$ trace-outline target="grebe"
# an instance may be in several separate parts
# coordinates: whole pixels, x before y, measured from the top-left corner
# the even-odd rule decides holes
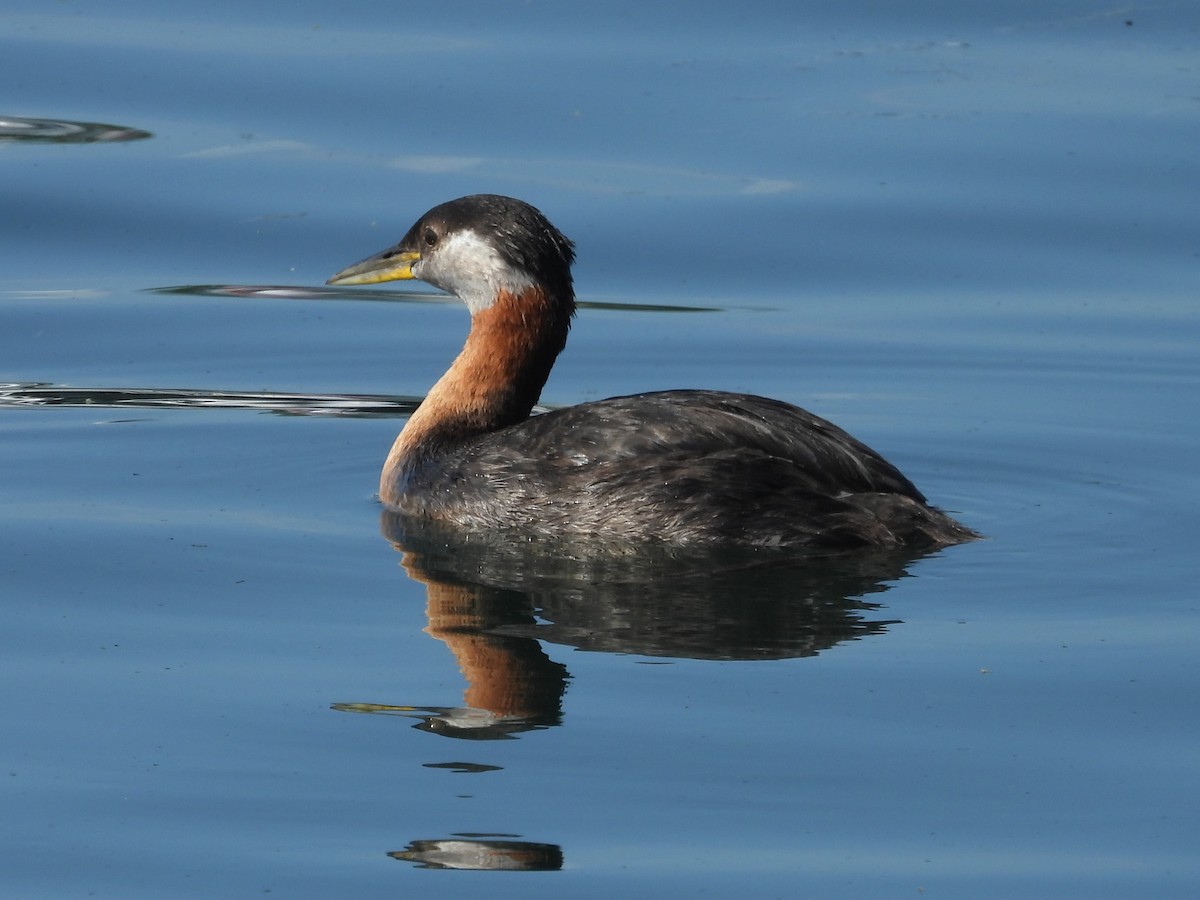
[[[411,417],[395,441],[381,474],[380,499],[392,511],[469,530],[509,530],[532,537],[602,540],[624,545],[644,543],[822,547],[948,545],[978,536],[929,504],[919,490],[880,455],[832,424],[796,406],[756,396],[705,390],[675,390],[612,398],[530,416],[558,354],[563,350],[575,305],[572,276],[573,244],[538,210],[517,198],[476,194],[438,205],[419,219],[396,246],[340,271],[328,284],[349,286],[416,278],[458,296],[471,311],[471,327],[464,348]]]

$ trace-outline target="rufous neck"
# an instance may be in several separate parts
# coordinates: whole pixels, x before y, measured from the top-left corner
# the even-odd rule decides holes
[[[388,461],[388,468],[412,462],[423,453],[436,454],[438,447],[452,445],[483,433],[495,431],[526,419],[538,399],[558,354],[564,348],[574,305],[573,296],[556,297],[536,284],[517,293],[501,291],[492,305],[475,313],[466,344],[447,372],[439,379],[398,437]]]

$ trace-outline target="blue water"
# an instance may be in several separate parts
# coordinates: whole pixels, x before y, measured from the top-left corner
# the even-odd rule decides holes
[[[476,896],[1194,897],[1199,889],[1196,517],[1200,398],[1200,12],[1190,3],[725,5],[355,4],[46,4],[14,1],[0,15],[0,660],[3,710],[0,889],[5,897]],[[393,242],[429,205],[476,190],[515,194],[539,205],[577,244],[581,314],[542,400],[552,406],[633,391],[687,386],[752,391],[804,405],[867,440],[987,540],[923,557],[761,570],[712,561],[539,559],[503,548],[397,550],[372,493],[392,436],[462,343],[467,314],[431,292],[321,289],[332,272]]]

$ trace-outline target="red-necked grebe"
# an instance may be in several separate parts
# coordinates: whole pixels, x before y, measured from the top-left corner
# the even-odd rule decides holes
[[[952,544],[977,535],[928,503],[918,489],[879,454],[827,421],[793,405],[756,396],[705,390],[675,390],[613,398],[529,416],[566,340],[575,305],[572,277],[573,245],[535,208],[514,198],[476,194],[439,205],[420,218],[397,245],[339,272],[328,283],[347,286],[417,278],[458,296],[472,313],[471,329],[462,352],[428,394],[395,441],[382,472],[379,497],[389,509],[471,530],[509,529],[533,536],[637,542],[830,547]]]

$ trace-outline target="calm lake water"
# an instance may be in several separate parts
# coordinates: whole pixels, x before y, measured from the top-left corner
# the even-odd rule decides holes
[[[0,894],[14,898],[399,897],[1195,897],[1200,891],[1197,449],[1200,433],[1200,7],[1190,3],[689,4],[361,3],[50,4],[9,0],[0,19],[0,595],[3,599]],[[537,204],[578,244],[581,315],[542,401],[551,406],[643,389],[707,387],[775,395],[835,420],[894,460],[933,499],[989,538],[924,557],[777,562],[731,559],[534,557],[513,547],[401,546],[372,493],[391,438],[460,346],[467,313],[435,292],[321,288],[332,272],[394,241],[432,204],[477,190],[513,194]]]

